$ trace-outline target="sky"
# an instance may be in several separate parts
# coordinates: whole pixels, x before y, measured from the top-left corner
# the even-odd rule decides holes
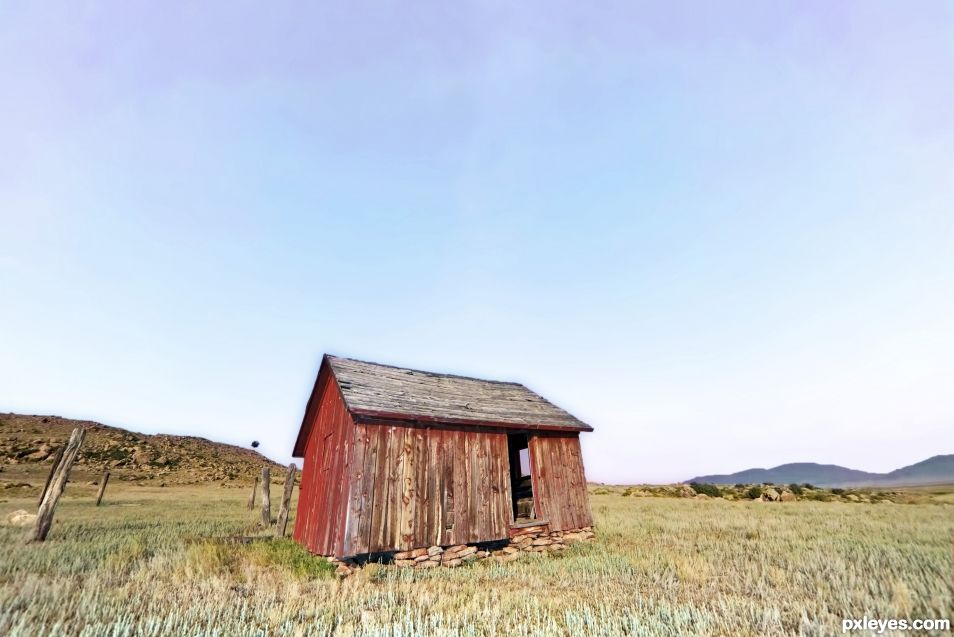
[[[522,382],[595,427],[581,441],[588,480],[615,483],[666,482],[800,460],[882,472],[954,450],[954,4],[943,2],[300,3],[0,2],[0,410],[90,419],[139,431],[190,434],[246,446],[257,439],[264,454],[288,462],[322,352],[435,371]]]

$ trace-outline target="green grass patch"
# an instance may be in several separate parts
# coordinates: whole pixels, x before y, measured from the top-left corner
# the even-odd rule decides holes
[[[290,539],[278,539],[271,541],[253,543],[245,547],[250,557],[260,565],[282,569],[290,572],[301,578],[312,578],[331,577],[334,572],[334,566],[321,557],[312,555],[297,543]]]

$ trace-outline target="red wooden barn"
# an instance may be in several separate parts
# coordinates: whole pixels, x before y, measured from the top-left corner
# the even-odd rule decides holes
[[[325,355],[322,361],[293,452],[304,460],[294,538],[314,553],[342,557],[426,547],[495,541],[508,538],[515,527],[548,524],[550,531],[573,530],[592,525],[578,435],[592,428],[520,384],[425,372]]]

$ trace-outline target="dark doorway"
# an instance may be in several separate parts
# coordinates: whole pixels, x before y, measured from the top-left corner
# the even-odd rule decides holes
[[[536,518],[528,444],[528,438],[526,434],[508,434],[508,444],[513,516],[515,523],[530,521]]]

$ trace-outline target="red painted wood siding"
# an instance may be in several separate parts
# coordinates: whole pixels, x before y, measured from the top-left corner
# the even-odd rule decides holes
[[[357,424],[354,428],[353,460],[350,473],[351,489],[342,555],[401,550],[430,546],[488,541],[506,538],[511,520],[511,501],[506,433],[401,426],[392,424]]]
[[[351,451],[354,440],[354,424],[346,408],[335,380],[329,375],[320,390],[320,399],[306,445],[302,473],[298,507],[293,535],[294,539],[313,553],[325,555],[341,555],[346,543],[344,531],[347,524]]]
[[[592,525],[592,520],[578,434],[548,434],[538,433],[530,436],[529,445],[534,493],[538,516],[548,521],[552,531],[575,529]]]

